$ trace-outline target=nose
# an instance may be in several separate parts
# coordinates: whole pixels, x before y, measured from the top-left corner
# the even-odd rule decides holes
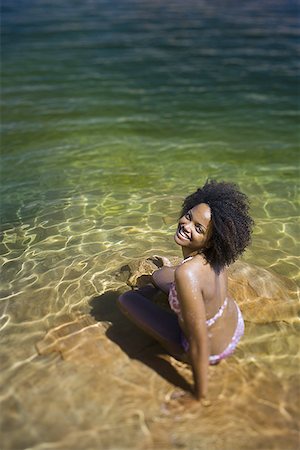
[[[191,222],[187,222],[189,223],[184,223],[183,226],[184,230],[188,232],[191,232]]]

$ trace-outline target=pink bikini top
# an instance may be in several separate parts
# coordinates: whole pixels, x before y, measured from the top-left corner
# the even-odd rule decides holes
[[[175,282],[172,282],[170,286],[169,294],[168,298],[169,304],[172,310],[182,319],[180,304],[178,300]],[[214,316],[206,321],[207,326],[211,326],[215,323],[217,319],[221,317],[228,303],[228,301],[227,297],[226,297],[223,304],[222,305]],[[181,262],[183,263],[192,258],[193,257],[189,257]]]

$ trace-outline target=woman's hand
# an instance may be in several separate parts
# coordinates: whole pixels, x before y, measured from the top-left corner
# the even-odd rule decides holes
[[[193,404],[197,403],[198,407],[200,403],[204,407],[211,406],[211,402],[208,399],[204,398],[196,399],[196,397],[190,393],[182,390],[176,390],[172,392],[170,396],[169,396],[171,400],[179,400],[180,403]]]
[[[184,391],[179,389],[175,389],[174,391],[166,395],[164,406],[164,409],[169,413],[177,413],[189,410],[190,413],[198,412],[200,408],[205,407],[211,406],[211,402],[204,398],[197,400],[194,395],[189,392]]]
[[[165,267],[171,267],[172,265],[168,258],[163,256],[155,255],[152,256],[154,257],[149,257],[148,260],[151,260],[158,268]]]

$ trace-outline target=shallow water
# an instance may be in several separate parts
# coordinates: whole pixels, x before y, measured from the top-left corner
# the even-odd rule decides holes
[[[2,233],[1,250],[1,441],[4,449],[198,449],[297,449],[299,414],[297,399],[299,394],[298,303],[298,238],[299,234],[297,186],[299,177],[298,76],[297,7],[294,1],[249,1],[244,4],[201,1],[174,2],[100,1],[4,1],[2,8],[3,35],[2,50],[2,157],[1,190]],[[236,181],[251,198],[255,227],[252,244],[234,274],[231,288],[246,317],[246,334],[234,356],[210,371],[211,407],[204,410],[182,410],[169,394],[191,380],[190,369],[163,354],[155,344],[123,319],[115,308],[116,293],[128,288],[115,272],[133,260],[155,254],[179,256],[172,237],[182,198],[204,182],[207,177]]]

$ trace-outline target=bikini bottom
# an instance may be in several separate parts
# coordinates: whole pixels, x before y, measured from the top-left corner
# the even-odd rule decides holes
[[[226,358],[231,355],[234,351],[237,345],[244,333],[244,321],[240,310],[237,304],[235,303],[237,307],[238,317],[237,326],[231,341],[224,351],[217,355],[209,355],[209,364],[211,365],[218,364],[221,360]],[[185,336],[182,331],[181,338],[181,343],[186,353],[189,348],[189,344]]]

